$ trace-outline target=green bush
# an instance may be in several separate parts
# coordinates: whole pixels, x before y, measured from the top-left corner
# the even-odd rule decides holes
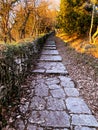
[[[64,32],[68,34],[71,34],[76,33],[80,35],[83,34],[88,34],[90,29],[91,23],[91,12],[90,12],[85,9],[85,5],[88,4],[83,0],[79,1],[81,0],[61,0],[60,9],[59,13],[58,11],[57,23],[56,27],[58,27],[62,29],[63,29]],[[94,21],[92,35],[96,30],[96,28],[98,24],[98,17],[97,12],[94,17]],[[92,4],[91,7],[92,9]]]
[[[91,20],[91,16],[86,14],[80,13],[78,18],[77,18],[76,31],[78,34],[87,34],[85,33],[89,32]]]
[[[24,81],[28,74],[30,74],[31,70],[32,67],[32,70],[34,66],[36,63],[37,59],[39,56],[43,46],[46,40],[51,33],[50,33],[43,36],[41,37],[32,42],[19,44],[17,45],[6,45],[5,49],[1,51],[0,66],[0,97],[1,105],[7,105],[11,103],[14,98],[18,98],[19,100],[20,95],[21,83]]]

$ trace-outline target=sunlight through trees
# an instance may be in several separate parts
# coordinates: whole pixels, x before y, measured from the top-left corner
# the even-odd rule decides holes
[[[50,9],[49,8],[49,2],[48,2],[45,0],[10,0],[3,0],[1,1],[0,2],[0,40],[6,42],[4,43],[15,41],[28,37],[34,37],[40,33],[44,33],[48,31],[53,28],[54,24],[54,20],[53,18],[55,14],[55,11]]]

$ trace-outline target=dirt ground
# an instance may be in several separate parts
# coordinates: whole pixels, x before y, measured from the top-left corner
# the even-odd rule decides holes
[[[89,56],[81,54],[80,54],[73,49],[72,49],[64,42],[58,37],[54,37],[55,40],[57,45],[57,48],[59,52],[63,59],[63,64],[66,66],[70,76],[74,81],[76,85],[76,87],[79,91],[80,92],[80,96],[82,96],[88,105],[92,112],[95,116],[98,121],[98,59],[91,57],[93,56]]]

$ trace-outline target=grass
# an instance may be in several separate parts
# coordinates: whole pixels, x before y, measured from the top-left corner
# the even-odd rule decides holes
[[[97,58],[98,58],[98,37],[95,44],[89,44],[89,39],[87,37],[81,36],[83,37],[78,36],[75,34],[70,36],[66,34],[62,33],[56,36],[60,37],[66,44],[67,44],[72,48],[74,48],[77,52],[84,53],[91,55]]]
[[[13,45],[16,45],[22,43],[22,44],[25,43],[31,42],[35,40],[33,39],[39,38],[45,35],[45,33],[42,33],[37,36],[35,38],[34,36],[22,39],[15,41],[17,42],[13,41],[11,43],[9,42],[5,44],[4,42],[5,41],[0,41],[0,45],[6,45],[6,44],[11,45],[9,44]]]
[[[17,42],[13,41],[10,43],[11,42],[5,43],[3,42],[5,41],[0,41],[0,51],[4,50],[6,47],[6,46],[10,45],[14,46],[12,45],[17,46],[21,44],[24,44],[29,43],[33,41],[37,38],[38,38],[42,37],[46,34],[44,33],[40,34],[38,36],[34,37],[30,37],[18,40],[16,41]]]

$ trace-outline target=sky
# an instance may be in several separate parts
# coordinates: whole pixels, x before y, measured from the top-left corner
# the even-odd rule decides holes
[[[59,9],[60,1],[61,0],[48,0],[51,4],[52,8],[57,9]]]
[[[60,3],[60,0],[49,0],[55,3]]]

